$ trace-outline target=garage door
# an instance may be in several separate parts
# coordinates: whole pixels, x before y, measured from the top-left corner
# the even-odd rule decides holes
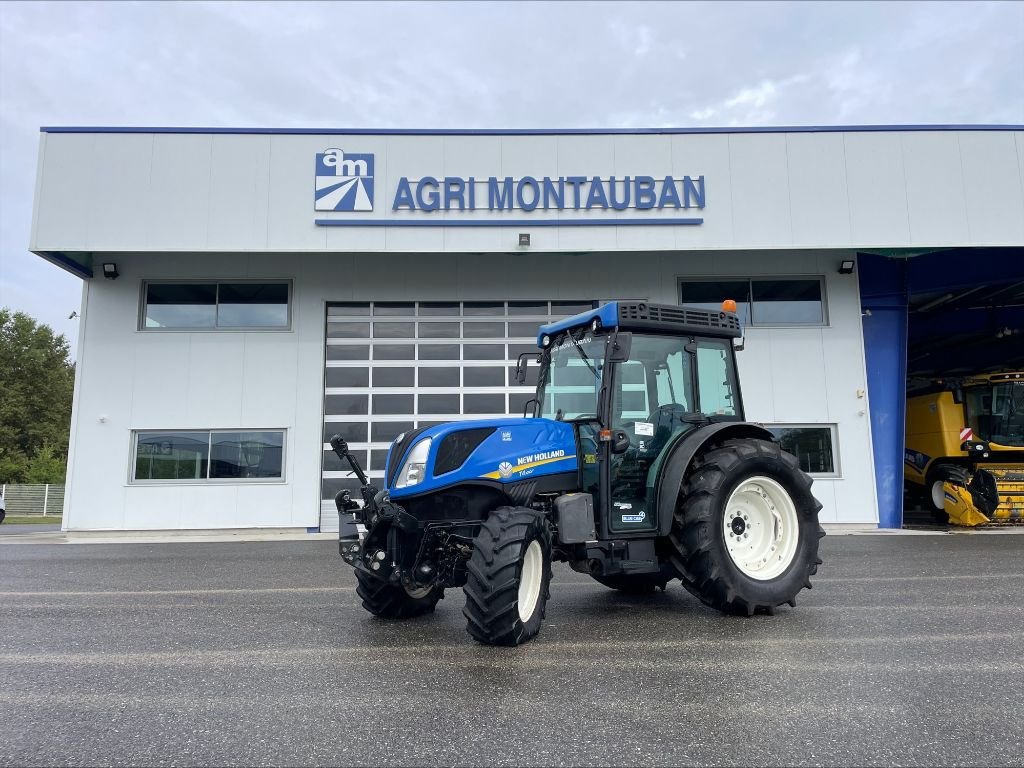
[[[329,439],[334,433],[343,435],[377,487],[382,486],[387,448],[398,435],[414,428],[456,420],[519,415],[532,395],[536,369],[525,387],[515,385],[514,366],[520,353],[535,350],[538,325],[592,308],[592,301],[536,301],[440,302],[337,302],[327,306],[326,335],[321,520],[321,531],[337,531],[339,522],[332,499],[339,490],[349,488],[358,499],[358,483],[330,450]]]

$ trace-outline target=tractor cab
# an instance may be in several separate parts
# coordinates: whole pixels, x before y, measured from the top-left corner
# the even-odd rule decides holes
[[[541,352],[535,414],[543,418],[573,423],[578,433],[582,487],[594,496],[595,508],[600,510],[601,532],[610,535],[649,534],[659,527],[656,503],[657,477],[666,457],[684,434],[711,423],[744,421],[732,340],[741,334],[735,315],[636,303],[613,303],[541,328],[538,340]]]

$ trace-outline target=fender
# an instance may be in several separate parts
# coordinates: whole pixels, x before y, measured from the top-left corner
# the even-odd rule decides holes
[[[685,475],[691,464],[694,457],[709,443],[734,438],[748,438],[759,439],[775,442],[775,436],[761,425],[747,422],[726,422],[704,426],[684,434],[668,451],[663,465],[664,469],[656,480],[655,489],[659,514],[659,536],[668,536],[671,530],[677,500]]]

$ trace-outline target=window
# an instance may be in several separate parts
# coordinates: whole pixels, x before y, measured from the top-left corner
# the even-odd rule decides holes
[[[798,458],[802,471],[812,474],[829,475],[839,475],[838,468],[835,458],[836,432],[836,425],[764,425],[774,435],[784,449]]]
[[[680,304],[717,311],[725,299],[734,299],[737,304],[737,314],[743,324],[756,326],[823,325],[827,322],[825,309],[823,279],[819,277],[800,278],[735,278],[684,280],[680,281]]]
[[[289,327],[289,283],[285,282],[246,282],[163,283],[153,282],[144,284],[143,328],[148,330],[159,329],[183,330],[254,329],[285,329]],[[338,331],[353,333],[353,329],[345,328]]]
[[[139,431],[134,434],[134,455],[132,481],[136,482],[155,481],[175,481],[190,482],[216,480],[283,480],[284,430],[235,430],[213,431],[186,430],[182,431]]]

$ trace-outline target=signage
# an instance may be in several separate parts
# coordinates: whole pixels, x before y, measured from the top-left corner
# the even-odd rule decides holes
[[[532,225],[554,226],[647,225],[701,225],[703,217],[666,216],[664,212],[702,211],[706,204],[705,176],[654,176],[650,175],[602,176],[575,175],[571,176],[408,177],[402,175],[386,195],[391,211],[402,216],[395,218],[350,219],[346,217],[315,220],[318,226],[489,226]],[[337,147],[316,154],[315,210],[326,212],[372,212],[374,208],[374,154],[350,154]],[[407,215],[440,212],[485,212],[503,215],[497,218],[446,216],[442,219]],[[530,214],[538,211],[569,213],[568,217],[507,219],[508,214]],[[610,218],[572,215],[581,212],[608,212]]]

